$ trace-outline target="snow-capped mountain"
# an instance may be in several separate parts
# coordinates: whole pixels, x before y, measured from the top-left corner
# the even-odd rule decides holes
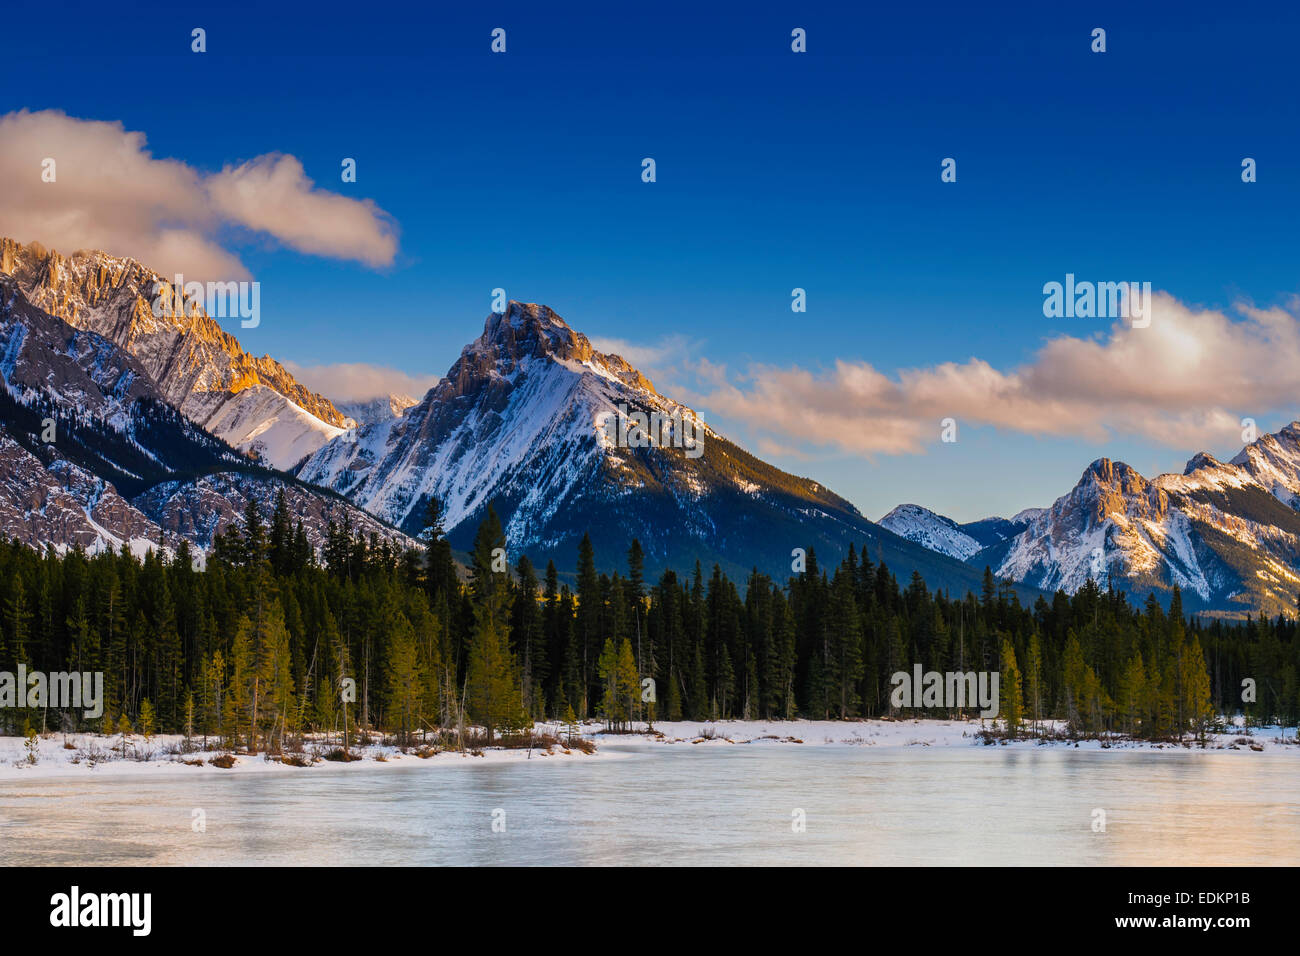
[[[1011,518],[991,517],[963,524],[915,504],[898,505],[878,522],[884,527],[931,550],[965,561],[970,560],[986,549],[993,547],[1018,535],[1045,509],[1026,509]]]
[[[401,417],[406,410],[418,403],[416,399],[404,394],[390,394],[365,401],[335,402],[335,406],[341,413],[354,421],[358,425],[369,425]]]
[[[29,304],[11,277],[0,274],[0,420],[16,441],[26,434],[33,436],[31,450],[40,457],[55,454],[87,469],[131,494],[179,472],[231,468],[247,463],[246,458],[202,430],[168,404],[139,360],[96,333],[77,329]]]
[[[330,521],[407,546],[411,540],[334,495],[312,489],[261,468],[172,407],[139,359],[97,333],[78,328],[29,304],[12,276],[0,274],[0,534],[36,547],[81,548],[91,553],[126,545],[138,554],[151,547],[171,553],[185,538],[199,554],[210,546],[214,534],[242,521],[248,499],[252,497],[268,516],[281,489],[312,546],[321,547]]]
[[[926,548],[964,561],[981,550],[985,545],[970,535],[965,533],[955,521],[915,504],[904,504],[896,507],[879,520],[879,524],[891,531]]]
[[[53,459],[48,467],[0,427],[0,536],[43,550],[48,544],[61,552],[76,547],[92,554],[106,549],[116,551],[125,543],[138,556],[151,547],[178,545],[179,539],[165,540],[159,525],[116,492],[112,484],[65,459]]]
[[[744,575],[753,567],[783,577],[790,575],[793,549],[812,547],[837,559],[854,542],[901,574],[920,569],[932,586],[970,587],[978,575],[960,562],[929,552],[866,520],[854,507],[814,481],[788,475],[746,453],[708,426],[694,411],[660,394],[646,377],[617,355],[600,353],[548,307],[511,301],[504,313],[488,316],[482,335],[465,349],[444,378],[403,415],[361,427],[322,446],[298,471],[299,478],[333,489],[379,517],[415,534],[431,493],[443,502],[449,539],[467,548],[490,501],[504,522],[511,558],[525,548],[535,562],[553,558],[561,569],[571,569],[580,537],[589,531],[602,565],[622,568],[631,538],[642,541],[648,571],[670,567],[685,573],[699,560]],[[631,447],[619,438],[618,415],[639,412],[677,419],[683,447],[692,426],[701,445],[695,456],[666,436],[658,447]]]
[[[1203,452],[1191,458],[1182,475],[1166,474],[1149,481],[1126,464],[1102,458],[1091,464],[1073,490],[1032,521],[1027,529],[1011,541],[996,569],[998,574],[1045,589],[1077,590],[1089,578],[1135,594],[1167,592],[1176,584],[1193,606],[1239,612],[1293,612],[1300,580],[1300,423],[1293,423],[1274,435],[1264,435],[1226,464]],[[992,550],[975,555],[974,561],[991,557]]]
[[[1225,464],[1206,452],[1192,457],[1182,474],[1168,474],[1149,480],[1125,463],[1102,458],[1090,464],[1074,488],[1046,509],[1026,509],[1010,519],[992,518],[963,525],[918,505],[901,505],[880,520],[881,525],[936,552],[957,557],[978,568],[991,567],[997,576],[1047,591],[1075,592],[1090,579],[1140,597],[1151,592],[1166,599],[1176,585],[1188,607],[1230,613],[1293,612],[1300,585],[1300,423],[1293,423],[1275,434],[1262,436]]]
[[[11,275],[30,304],[82,330],[96,332],[136,358],[167,401],[200,426],[240,450],[254,452],[274,468],[287,469],[353,424],[328,400],[308,390],[270,356],[254,357],[205,312],[202,303],[176,295],[170,280],[132,259],[115,257],[99,251],[80,251],[66,257],[35,243],[22,245],[10,239],[0,239],[0,274]],[[155,316],[154,300],[162,303]]]
[[[275,476],[245,472],[222,472],[187,481],[162,482],[135,498],[131,503],[155,521],[166,535],[185,538],[198,549],[209,550],[215,536],[231,526],[242,527],[249,499],[256,501],[260,513],[267,518],[273,513],[278,494],[283,493],[293,522],[302,521],[308,543],[318,555],[326,545],[328,527],[332,523],[341,528],[346,523],[369,540],[372,534],[403,548],[415,546],[415,542],[338,497],[322,493],[299,483],[285,481]]]
[[[1027,508],[1009,518],[991,517],[963,524],[958,526],[964,533],[972,537],[984,548],[994,547],[1017,536],[1034,520],[1046,510],[1042,508]]]

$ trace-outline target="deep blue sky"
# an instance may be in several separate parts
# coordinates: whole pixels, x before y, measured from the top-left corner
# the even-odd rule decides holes
[[[247,348],[305,364],[357,361],[440,375],[481,328],[495,286],[516,298],[547,303],[587,335],[652,344],[674,333],[691,337],[698,356],[738,369],[752,361],[823,369],[837,358],[865,359],[884,372],[977,356],[1009,369],[1063,329],[1042,317],[1041,284],[1071,271],[1084,277],[1145,279],[1186,302],[1224,308],[1240,297],[1271,306],[1300,291],[1295,232],[1300,210],[1300,112],[1296,92],[1300,15],[1279,6],[1038,3],[1012,6],[745,4],[655,4],[494,4],[472,11],[329,4],[10,7],[0,39],[0,110],[55,109],[145,132],[152,152],[210,171],[275,150],[296,155],[320,186],[377,202],[400,226],[397,264],[377,272],[234,237],[231,244],[262,284],[262,327],[235,331]],[[826,482],[875,518],[897,502],[911,499],[963,519],[1045,503],[1068,490],[1090,460],[1105,453],[1151,474],[1180,467],[1194,451],[1133,441],[1042,440],[971,428],[944,455],[775,457],[775,463]],[[1245,188],[1238,177],[1243,155],[1258,159],[1260,182]],[[747,429],[701,408],[706,418],[747,444]],[[358,158],[358,184],[338,183],[341,157]],[[958,158],[959,183],[939,184],[939,160]],[[791,316],[791,287],[809,290],[809,314]],[[792,27],[808,29],[809,54],[789,53]],[[189,53],[191,27],[207,29],[209,53]],[[509,53],[491,55],[489,32],[508,29]],[[1089,52],[1092,27],[1107,28],[1108,53]],[[657,159],[658,183],[640,182],[641,157]],[[1228,434],[1214,452],[1230,456],[1240,443]]]

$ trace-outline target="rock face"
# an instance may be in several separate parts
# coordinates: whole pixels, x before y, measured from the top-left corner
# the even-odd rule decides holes
[[[99,334],[75,327],[27,302],[12,276],[0,275],[0,533],[34,547],[79,548],[91,552],[128,546],[138,554],[152,547],[171,553],[185,538],[199,555],[210,546],[214,534],[242,521],[249,498],[255,499],[268,516],[281,489],[313,547],[323,546],[330,521],[406,546],[414,542],[342,500],[267,471],[204,431],[170,405],[139,360]]]
[[[136,358],[168,402],[205,429],[239,449],[254,452],[276,468],[288,468],[352,424],[329,400],[306,389],[272,357],[250,355],[206,313],[200,302],[182,299],[167,279],[132,259],[114,257],[98,251],[84,251],[65,256],[34,243],[24,246],[10,239],[0,239],[0,273],[11,276],[30,303],[81,330],[96,332]],[[154,300],[161,300],[160,314],[155,315]]]
[[[372,534],[403,549],[416,546],[416,542],[340,499],[281,479],[248,473],[228,472],[214,474],[190,481],[161,483],[133,500],[133,504],[156,521],[166,535],[184,538],[200,549],[209,549],[215,536],[233,526],[242,528],[249,499],[257,502],[259,512],[267,519],[273,513],[278,494],[283,492],[292,521],[302,521],[308,542],[318,554],[324,549],[330,522],[340,527],[350,523],[352,530],[369,538]]]
[[[1182,475],[1166,474],[1149,481],[1124,463],[1101,459],[1089,466],[1074,489],[1037,517],[1010,543],[996,573],[1046,589],[1077,590],[1088,578],[1136,594],[1167,593],[1177,585],[1190,606],[1230,613],[1293,613],[1300,578],[1300,423],[1293,423],[1276,434],[1263,436],[1225,464],[1205,452],[1192,457]]]
[[[443,379],[401,417],[364,426],[323,446],[297,471],[300,478],[332,489],[384,520],[416,533],[430,493],[444,502],[447,533],[455,546],[467,548],[490,502],[502,519],[511,556],[525,550],[536,563],[554,559],[558,568],[571,569],[582,534],[589,531],[602,567],[625,568],[625,552],[634,536],[645,549],[647,574],[670,567],[684,573],[701,560],[706,570],[716,561],[730,574],[746,577],[752,568],[784,578],[791,574],[792,550],[811,547],[838,560],[852,542],[903,575],[919,569],[932,586],[978,587],[978,572],[958,561],[930,552],[868,521],[849,503],[813,481],[786,474],[745,452],[709,427],[692,410],[658,393],[650,380],[619,356],[602,354],[547,306],[512,301],[504,313],[488,316],[482,335],[465,349]],[[693,456],[668,440],[650,448],[620,440],[616,423],[619,407],[680,420],[683,447],[687,425],[694,426],[700,453]]]
[[[113,486],[82,468],[53,457],[49,467],[0,428],[0,536],[19,541],[37,549],[53,546],[59,553],[77,547],[89,553],[119,549],[124,543],[139,555],[151,547],[179,544],[179,539],[167,539],[154,521],[119,495]]]
[[[1123,462],[1100,458],[1087,467],[1073,489],[1046,509],[1028,509],[1010,519],[992,518],[962,525],[917,505],[901,505],[880,520],[883,527],[935,551],[957,557],[976,567],[991,566],[997,575],[1047,591],[1075,592],[1090,579],[1140,598],[1152,593],[1166,600],[1176,586],[1183,592],[1185,607],[1231,615],[1293,613],[1300,582],[1300,421],[1250,443],[1227,464],[1204,452],[1191,457],[1182,474],[1168,474],[1149,480]]]
[[[28,303],[11,277],[0,275],[0,416],[12,438],[75,463],[131,494],[178,472],[227,468],[248,462],[246,458],[202,430],[168,404],[139,360],[96,333],[78,329]]]

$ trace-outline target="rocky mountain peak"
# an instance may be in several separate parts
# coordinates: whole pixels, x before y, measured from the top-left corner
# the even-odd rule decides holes
[[[205,311],[197,299],[184,298],[172,282],[135,260],[94,250],[79,250],[68,257],[34,242],[26,245],[0,237],[0,272],[12,276],[30,304],[78,329],[96,333],[138,359],[165,399],[202,427],[236,447],[259,454],[277,467],[288,468],[351,423],[328,399],[305,388],[274,358],[250,354]]]
[[[598,352],[586,336],[570,327],[565,320],[546,305],[510,300],[504,313],[492,313],[486,319],[483,334],[466,348],[447,376],[462,394],[472,381],[495,374],[509,376],[531,360],[550,358],[563,363],[585,366],[597,374],[616,379],[631,387],[658,395],[650,380],[619,355]]]
[[[498,357],[517,361],[529,357],[552,355],[558,358],[584,362],[590,359],[594,351],[586,337],[572,329],[562,318],[547,306],[510,300],[504,313],[491,313],[486,320],[483,335],[475,344],[495,351]]]
[[[1152,485],[1138,472],[1126,463],[1101,457],[1089,465],[1071,495],[1062,501],[1069,501],[1072,508],[1082,507],[1087,510],[1093,523],[1098,523],[1117,515],[1140,515],[1158,519],[1167,511],[1167,496],[1163,490]]]
[[[1190,475],[1197,471],[1205,469],[1215,469],[1223,467],[1223,463],[1208,452],[1200,452],[1193,456],[1187,463],[1184,470],[1183,475]]]

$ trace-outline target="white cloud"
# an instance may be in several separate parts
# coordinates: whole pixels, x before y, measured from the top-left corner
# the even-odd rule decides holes
[[[682,335],[674,334],[663,337],[656,343],[641,343],[619,338],[596,337],[589,339],[594,349],[602,353],[618,355],[647,375],[678,363],[694,350],[695,344]]]
[[[363,363],[341,363],[314,365],[304,365],[284,360],[283,365],[295,378],[308,388],[337,402],[358,402],[391,395],[406,395],[419,400],[439,381],[439,376],[413,375],[394,369]]]
[[[393,262],[397,246],[392,220],[371,201],[353,199],[316,188],[295,157],[272,153],[210,175],[177,160],[154,158],[147,148],[144,133],[126,130],[121,123],[78,119],[57,111],[21,111],[0,115],[0,234],[25,242],[35,241],[67,253],[88,247],[135,258],[165,275],[181,272],[194,279],[246,279],[249,271],[218,238],[233,226],[269,236],[294,249],[311,254],[381,266]],[[55,182],[42,181],[44,160],[54,159]]]
[[[1237,307],[1235,318],[1219,311],[1193,309],[1162,293],[1154,298],[1151,326],[1138,329],[1117,323],[1102,340],[1062,335],[1046,342],[1030,362],[1004,372],[977,358],[885,374],[863,361],[838,360],[829,370],[754,365],[727,382],[706,381],[682,397],[697,407],[744,422],[773,447],[787,442],[863,454],[918,453],[940,440],[940,420],[950,417],[965,425],[988,426],[1031,435],[1103,439],[1116,434],[1135,435],[1175,448],[1212,446],[1239,439],[1242,417],[1261,419],[1280,410],[1290,412],[1298,402],[1296,368],[1300,367],[1300,323],[1296,309]]]
[[[355,259],[373,267],[392,264],[397,244],[390,218],[370,200],[357,200],[320,190],[306,176],[301,162],[293,156],[272,153],[235,167],[228,167],[205,182],[215,209],[229,220],[272,235],[299,251],[339,259]]]

